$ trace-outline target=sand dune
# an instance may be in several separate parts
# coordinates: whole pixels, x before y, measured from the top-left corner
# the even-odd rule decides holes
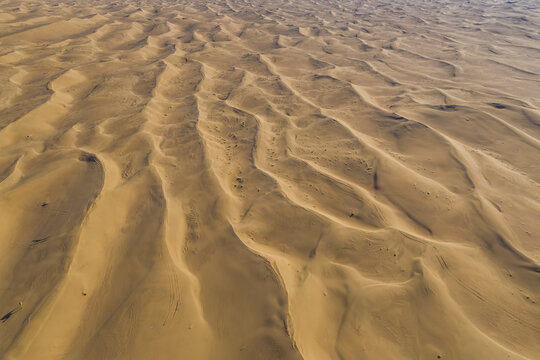
[[[0,359],[538,359],[540,352],[540,10],[536,1],[386,1],[242,1],[0,1]]]

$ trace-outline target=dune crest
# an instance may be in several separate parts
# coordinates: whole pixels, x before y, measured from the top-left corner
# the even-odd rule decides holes
[[[540,42],[540,8],[535,1],[313,1],[100,1],[0,1],[0,253],[0,359],[536,359],[540,351]]]

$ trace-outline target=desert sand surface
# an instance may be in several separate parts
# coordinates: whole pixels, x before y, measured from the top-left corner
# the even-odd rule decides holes
[[[0,359],[275,359],[335,360],[356,359],[540,359],[540,4],[536,1],[317,0],[97,1],[0,0]]]

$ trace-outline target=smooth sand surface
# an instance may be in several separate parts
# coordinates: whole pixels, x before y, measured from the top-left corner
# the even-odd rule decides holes
[[[500,1],[348,0],[72,1],[1,0],[0,11],[0,359],[309,359],[540,359],[540,4],[535,0]]]

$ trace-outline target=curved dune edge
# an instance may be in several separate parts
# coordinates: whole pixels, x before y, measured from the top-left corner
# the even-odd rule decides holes
[[[540,52],[539,41],[540,9],[534,1],[482,2],[329,1],[319,2],[168,1],[77,2],[5,1],[0,3],[0,161],[0,359],[535,359],[540,352],[540,188]]]

